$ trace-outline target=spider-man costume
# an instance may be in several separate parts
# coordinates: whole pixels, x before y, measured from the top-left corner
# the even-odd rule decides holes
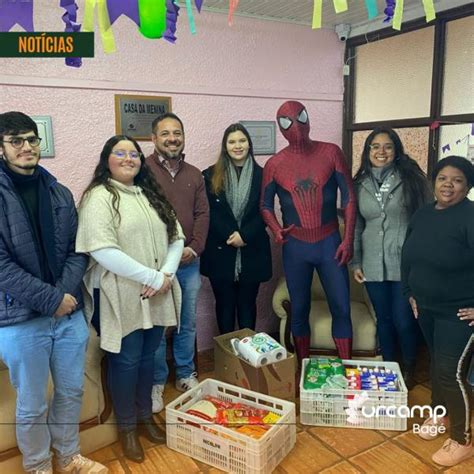
[[[349,281],[346,265],[352,257],[356,207],[351,175],[340,148],[334,144],[310,140],[309,135],[310,128],[308,116],[304,105],[295,101],[288,101],[279,108],[277,115],[279,128],[290,144],[271,158],[264,166],[261,202],[261,212],[277,243],[283,243],[283,264],[292,307],[291,327],[298,361],[309,356],[310,334],[309,318],[313,272],[316,268],[326,295],[332,318],[332,334],[340,357],[346,359],[351,357],[352,329],[350,314]],[[336,202],[338,188],[341,194],[341,204],[344,211],[345,233],[342,243],[339,233]],[[279,197],[284,227],[280,226],[274,213],[274,198],[276,193]]]

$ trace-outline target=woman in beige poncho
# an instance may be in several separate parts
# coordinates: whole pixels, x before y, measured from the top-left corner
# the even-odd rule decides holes
[[[174,211],[144,163],[144,158],[138,143],[130,137],[118,135],[109,139],[105,144],[91,182],[84,193],[79,209],[79,225],[75,251],[88,253],[91,257],[84,281],[86,289],[86,310],[101,338],[101,346],[106,352],[108,368],[108,384],[118,424],[119,435],[125,456],[137,462],[144,461],[144,453],[138,437],[142,435],[155,443],[164,441],[164,434],[153,421],[151,395],[153,379],[153,356],[160,343],[165,327],[179,325],[181,298],[179,286],[174,277],[183,249],[184,237]]]

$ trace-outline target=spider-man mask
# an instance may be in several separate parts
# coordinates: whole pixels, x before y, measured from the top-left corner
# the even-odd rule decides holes
[[[297,150],[304,150],[311,142],[309,135],[310,128],[308,115],[304,105],[296,101],[287,101],[281,106],[277,112],[277,121],[282,134],[288,141],[290,145],[290,148]]]

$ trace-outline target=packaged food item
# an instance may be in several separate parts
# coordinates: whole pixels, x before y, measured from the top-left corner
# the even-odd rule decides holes
[[[255,408],[240,404],[235,404],[233,408],[223,409],[218,409],[216,415],[215,421],[219,424],[236,426],[248,424],[264,424],[264,418],[268,415],[269,411]]]
[[[262,437],[268,430],[268,428],[264,426],[258,425],[245,425],[235,428],[235,431],[255,439],[258,439]]]
[[[217,408],[225,409],[228,408],[232,408],[235,404],[231,402],[226,401],[210,395],[206,395],[203,399],[209,401],[214,404]]]
[[[328,375],[328,367],[320,366],[316,359],[310,359],[310,360],[306,367],[304,380],[303,385],[306,390],[321,388],[326,381]]]
[[[263,419],[264,423],[268,425],[276,424],[281,417],[282,416],[272,412],[269,412]]]
[[[198,401],[187,410],[186,413],[190,414],[211,422],[215,420],[216,415],[217,411],[217,407],[211,402],[207,400],[203,399]]]

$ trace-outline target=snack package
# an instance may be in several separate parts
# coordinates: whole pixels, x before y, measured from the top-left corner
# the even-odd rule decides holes
[[[226,401],[210,395],[206,395],[203,399],[208,401],[212,403],[218,408],[223,409],[230,408],[234,407],[235,404],[231,402]]]
[[[241,434],[243,434],[252,438],[257,439],[261,438],[268,430],[268,427],[263,426],[259,425],[245,425],[235,428],[235,430]]]
[[[310,360],[306,367],[303,385],[304,389],[308,390],[321,388],[325,383],[327,378],[329,374],[329,367],[321,367],[318,363],[316,359],[310,359]]]
[[[217,407],[211,402],[207,400],[203,399],[198,401],[187,410],[186,413],[196,416],[205,420],[211,422],[215,420],[217,411]]]
[[[264,418],[269,414],[268,410],[264,410],[251,407],[241,404],[235,404],[233,408],[222,409],[218,409],[216,415],[216,423],[224,425],[237,426],[250,424],[254,425],[264,425]]]

